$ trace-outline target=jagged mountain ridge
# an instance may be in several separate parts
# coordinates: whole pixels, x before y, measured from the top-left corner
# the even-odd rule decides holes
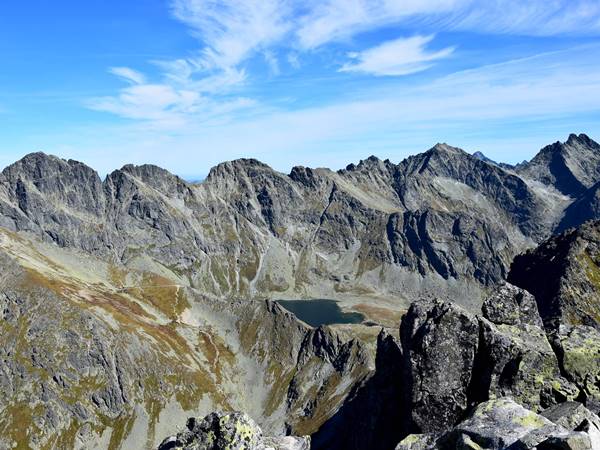
[[[372,157],[339,171],[294,167],[289,175],[282,174],[255,160],[236,160],[213,167],[204,182],[192,185],[156,166],[125,166],[101,180],[97,173],[83,164],[37,153],[26,156],[0,174],[0,225],[12,231],[25,231],[64,247],[73,247],[129,267],[160,265],[187,279],[190,285],[219,297],[274,295],[292,297],[370,295],[391,298],[436,293],[459,301],[480,296],[482,289],[505,278],[514,255],[553,233],[562,218],[563,210],[575,200],[564,195],[551,177],[541,177],[540,155],[516,172],[484,161],[452,146],[439,144],[428,151],[395,164]],[[575,150],[585,148],[584,158],[600,152],[600,147],[585,135],[543,149],[544,156],[554,149],[568,148],[571,162],[577,157]],[[589,168],[579,170],[582,186],[598,174]]]
[[[157,166],[126,166],[101,180],[95,171],[81,163],[33,153],[0,173],[0,265],[5,276],[0,283],[0,331],[4,341],[0,362],[0,446],[25,443],[34,448],[150,448],[178,428],[184,417],[223,408],[245,410],[269,433],[312,434],[336,421],[349,398],[397,394],[394,389],[375,392],[361,389],[394,379],[396,372],[373,373],[372,337],[377,328],[368,326],[311,328],[269,301],[251,301],[253,296],[360,298],[370,320],[376,322],[426,293],[457,301],[469,312],[479,311],[482,291],[505,277],[513,255],[553,232],[577,200],[560,193],[556,188],[480,160],[459,149],[442,144],[396,164],[373,157],[339,171],[296,167],[286,176],[255,160],[236,160],[214,167],[203,184],[189,184]],[[564,348],[576,347],[587,335],[578,329],[557,337]],[[389,339],[385,339],[391,355],[376,354],[380,366],[405,353]],[[495,339],[517,341],[510,330],[499,334],[492,327],[484,332]],[[513,355],[507,363],[500,348],[498,365],[513,364]],[[483,325],[470,317],[470,331]],[[564,371],[574,365],[565,359],[559,368]],[[469,337],[472,347],[486,341]],[[512,392],[522,393],[519,383]]]

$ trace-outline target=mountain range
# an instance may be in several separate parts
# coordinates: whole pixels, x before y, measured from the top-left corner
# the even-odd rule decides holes
[[[586,222],[600,218],[600,145],[583,133],[545,147],[531,160],[511,167],[442,143],[396,164],[373,156],[339,171],[295,167],[285,175],[252,158],[225,162],[213,168],[202,183],[189,183],[159,167],[127,165],[102,179],[94,170],[79,162],[33,152],[0,173],[0,337],[0,448],[155,448],[188,418],[221,409],[245,411],[270,435],[312,435],[313,449],[393,448],[408,435],[427,435],[430,441],[449,438],[473,407],[507,393],[521,405],[538,412],[566,401],[579,401],[598,413],[600,361],[595,353],[579,355],[583,340],[594,350],[600,323],[600,246],[598,222]],[[310,327],[273,300],[335,298],[344,310],[364,314],[363,324]],[[365,407],[374,415],[365,422]]]

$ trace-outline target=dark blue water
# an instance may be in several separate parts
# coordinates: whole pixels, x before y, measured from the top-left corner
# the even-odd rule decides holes
[[[336,301],[324,299],[315,299],[311,300],[280,300],[276,302],[289,311],[293,313],[301,320],[314,327],[322,325],[341,324],[353,324],[360,323],[365,319],[362,314],[354,312],[348,313],[341,310]]]

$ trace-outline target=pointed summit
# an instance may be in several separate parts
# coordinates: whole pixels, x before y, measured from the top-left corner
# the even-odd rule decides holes
[[[577,197],[591,187],[600,177],[600,145],[584,134],[576,135],[572,133],[564,143],[558,142],[545,147],[528,163],[518,166],[518,172],[521,176],[535,180],[554,187],[563,194],[573,197]]]

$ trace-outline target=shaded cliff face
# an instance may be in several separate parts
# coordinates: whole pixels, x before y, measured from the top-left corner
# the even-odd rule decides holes
[[[396,299],[399,303],[425,293],[440,295],[472,306],[481,301],[481,291],[506,277],[512,257],[552,233],[572,199],[562,194],[550,176],[552,167],[540,163],[551,150],[545,149],[519,174],[441,143],[430,150],[395,164],[372,157],[338,172],[296,167],[286,176],[255,160],[237,160],[214,167],[203,184],[190,184],[156,166],[126,166],[101,181],[95,172],[83,164],[34,153],[4,170],[0,177],[0,225],[14,231],[27,231],[63,247],[77,248],[125,267],[147,270],[158,264],[175,276],[186,278],[191,286],[221,297],[241,296],[332,297],[371,295]],[[569,154],[568,164],[584,187],[598,176],[591,166],[600,149],[589,137],[572,137],[564,144],[557,144],[558,154]],[[597,214],[593,212],[570,214],[570,222]]]
[[[600,182],[599,182],[583,192],[583,194],[567,207],[561,220],[559,225],[556,230],[558,232],[562,232],[569,228],[575,227],[587,221],[599,218],[600,216]]]
[[[542,243],[538,248],[515,258],[508,277],[511,282],[526,289],[535,296],[545,325],[552,329],[558,329],[560,324],[573,325],[586,325],[600,329],[600,222],[596,221],[587,223],[577,229],[571,229]]]

